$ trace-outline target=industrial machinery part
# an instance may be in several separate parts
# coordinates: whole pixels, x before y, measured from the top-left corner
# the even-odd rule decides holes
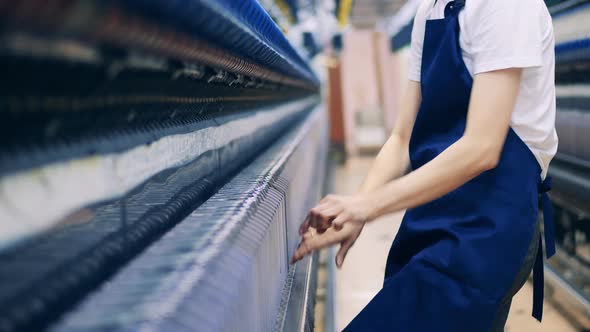
[[[556,126],[559,138],[559,151],[549,170],[549,174],[553,177],[553,189],[550,194],[556,208],[555,213],[556,232],[559,249],[555,258],[549,261],[546,267],[550,293],[559,306],[574,316],[575,320],[584,328],[590,328],[590,133],[590,41],[586,32],[590,26],[590,1],[570,0],[568,1],[551,1],[550,8],[553,17],[556,42],[556,83],[557,111]]]
[[[0,175],[0,331],[110,331],[119,330],[230,331],[311,330],[315,262],[313,257],[289,267],[287,259],[297,245],[297,227],[306,211],[321,194],[327,144],[327,119],[319,98],[317,78],[257,1],[203,0],[160,1],[114,0],[29,0],[0,2]]]

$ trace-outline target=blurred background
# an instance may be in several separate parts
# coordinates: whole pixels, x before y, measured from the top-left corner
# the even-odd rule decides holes
[[[404,214],[389,215],[367,226],[339,272],[334,265],[334,249],[324,250],[293,265],[287,263],[299,241],[297,230],[308,211],[325,193],[354,194],[395,123],[407,78],[408,50],[414,14],[422,0],[0,0],[0,327],[3,331],[340,331],[381,288],[387,253]],[[557,255],[545,264],[545,317],[542,325],[531,318],[532,286],[528,282],[514,300],[506,331],[590,331],[590,5],[589,0],[546,0],[555,28],[558,153],[550,168],[558,247]]]

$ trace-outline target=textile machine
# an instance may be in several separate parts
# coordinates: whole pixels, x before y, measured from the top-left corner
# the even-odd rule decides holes
[[[310,67],[256,0],[142,0],[0,0],[0,285],[0,331],[311,331],[316,263],[313,256],[291,267],[287,261],[298,243],[297,229],[306,212],[322,193],[327,151],[327,120],[319,95],[319,81]]]

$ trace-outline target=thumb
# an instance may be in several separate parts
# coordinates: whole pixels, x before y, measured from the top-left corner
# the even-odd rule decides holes
[[[349,250],[355,242],[351,240],[347,240],[341,244],[341,246],[336,256],[336,264],[338,268],[341,268],[343,264],[345,258]]]
[[[339,230],[342,229],[344,222],[345,224],[348,220],[347,216],[345,214],[341,213],[332,221],[332,225],[335,229]]]

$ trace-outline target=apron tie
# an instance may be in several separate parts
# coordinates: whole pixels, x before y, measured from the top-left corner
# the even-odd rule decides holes
[[[547,260],[554,255],[556,251],[555,246],[555,233],[553,219],[553,208],[547,192],[551,190],[552,180],[549,175],[545,180],[540,183],[538,191],[541,196],[541,201],[543,214],[545,245]],[[533,270],[533,317],[540,321],[542,321],[544,293],[544,271],[542,238],[539,236],[539,244]]]

